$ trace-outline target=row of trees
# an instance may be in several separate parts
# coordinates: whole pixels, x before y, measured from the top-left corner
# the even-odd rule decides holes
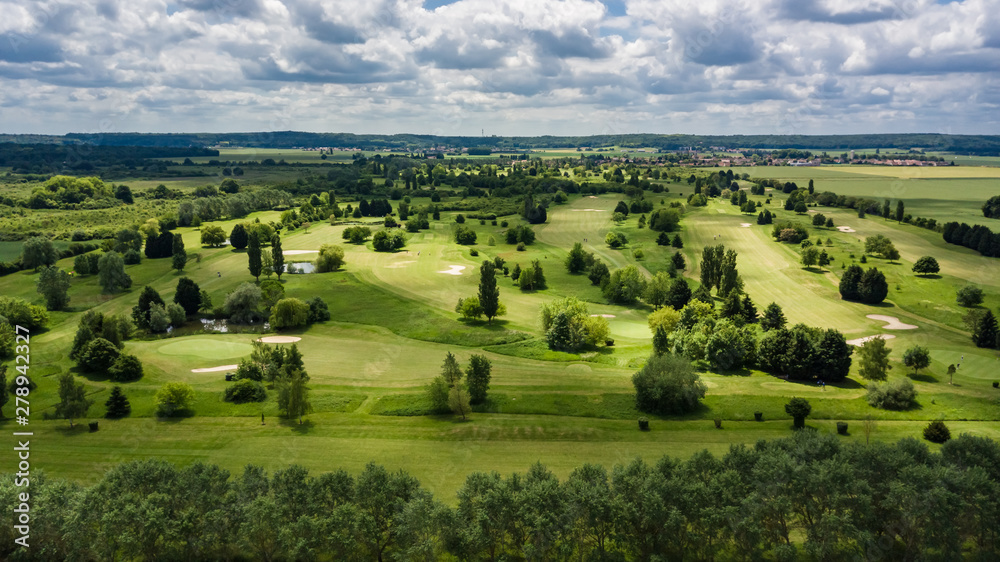
[[[454,355],[449,351],[442,366],[441,374],[433,379],[426,389],[433,411],[440,413],[450,411],[466,420],[471,410],[471,406],[481,404],[486,401],[492,374],[492,364],[485,356],[475,354],[470,357],[469,364],[463,373]]]
[[[995,524],[1000,508],[1000,445],[987,438],[964,434],[945,443],[937,453],[913,439],[867,445],[803,430],[788,438],[733,446],[721,457],[703,451],[684,461],[668,456],[651,463],[638,459],[611,467],[583,464],[562,481],[540,463],[523,473],[471,472],[449,508],[431,495],[413,476],[370,463],[355,476],[341,470],[314,475],[296,464],[269,474],[253,464],[234,475],[215,465],[197,463],[181,469],[160,460],[134,461],[115,466],[90,487],[47,477],[32,478],[32,509],[46,515],[32,520],[30,549],[19,549],[13,541],[17,514],[5,509],[0,534],[0,557],[10,560],[130,559],[383,560],[564,560],[895,559],[992,559],[1000,549],[1000,531]],[[0,504],[18,506],[14,474],[0,476]]]

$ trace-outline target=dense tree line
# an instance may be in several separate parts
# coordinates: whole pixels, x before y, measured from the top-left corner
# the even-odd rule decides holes
[[[992,257],[1000,257],[1000,232],[994,232],[987,227],[980,225],[971,226],[965,223],[949,222],[944,225],[942,234],[946,243],[960,245],[978,252],[983,256]]]
[[[1000,446],[990,439],[965,434],[946,442],[938,454],[914,439],[868,445],[841,442],[838,437],[804,430],[789,438],[731,447],[721,458],[702,451],[683,461],[667,456],[651,463],[638,459],[606,469],[598,465],[580,465],[562,482],[540,463],[516,475],[472,472],[458,491],[455,508],[445,506],[410,475],[369,463],[356,477],[342,470],[313,475],[296,464],[269,474],[251,464],[236,476],[217,466],[198,463],[180,469],[159,460],[134,461],[116,466],[90,487],[33,474],[31,485],[32,512],[30,549],[19,549],[13,541],[18,489],[11,473],[0,477],[0,502],[4,507],[0,557],[10,560],[214,559],[301,560],[560,560],[839,560],[994,559],[1000,550]]]
[[[176,158],[220,155],[217,150],[187,146],[181,147],[147,146],[114,146],[85,144],[53,144],[49,143],[21,144],[2,142],[0,146],[0,167],[10,167],[17,173],[30,173],[37,174],[73,171],[90,172],[96,169],[117,167],[132,168],[141,168],[156,162],[156,158]]]

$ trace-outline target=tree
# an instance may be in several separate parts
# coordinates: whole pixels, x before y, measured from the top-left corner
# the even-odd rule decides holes
[[[679,271],[683,271],[686,267],[686,263],[683,255],[679,252],[675,252],[671,258],[671,262],[675,268]]]
[[[101,337],[97,337],[85,345],[79,358],[79,365],[83,370],[91,372],[105,372],[113,365],[120,355],[120,350],[111,342]]]
[[[483,403],[486,399],[491,377],[491,363],[484,355],[471,355],[469,366],[466,370],[466,379],[469,397],[471,403],[478,404]]]
[[[195,396],[194,391],[190,384],[179,382],[168,382],[159,389],[154,396],[154,400],[157,407],[156,414],[161,417],[171,417],[181,412],[190,408],[194,400]]]
[[[46,308],[51,311],[56,311],[65,309],[70,300],[68,293],[70,286],[70,277],[68,273],[55,266],[46,266],[41,270],[36,283],[36,290],[44,297],[46,304]]]
[[[247,249],[248,249],[248,268],[251,274],[259,281],[259,277],[262,271],[262,252],[260,244],[260,240],[256,230],[250,232]]]
[[[311,299],[307,303],[309,307],[308,321],[310,324],[330,320],[331,316],[327,303],[320,297],[318,296]]]
[[[666,304],[670,305],[673,309],[678,310],[682,309],[692,299],[692,292],[689,285],[685,279],[681,278],[677,278],[672,281],[667,297]]]
[[[8,385],[6,377],[7,369],[7,365],[4,364],[0,364],[0,419],[4,418],[2,411],[3,406],[6,405],[10,398],[10,393],[8,391]]]
[[[269,320],[272,327],[279,329],[294,328],[307,325],[310,309],[309,305],[297,298],[285,298],[277,301],[272,308],[272,312]]]
[[[860,358],[860,364],[859,373],[863,379],[874,381],[884,381],[887,377],[887,371],[892,368],[889,364],[889,356],[891,349],[886,346],[886,340],[879,336],[875,336],[865,342],[857,351]]]
[[[478,297],[480,306],[489,323],[497,316],[500,309],[501,304],[499,300],[499,289],[497,285],[495,271],[495,266],[493,262],[489,260],[484,260],[480,268],[480,277]]]
[[[69,420],[71,429],[74,426],[73,420],[84,416],[92,403],[92,401],[86,398],[86,390],[84,384],[74,380],[73,375],[68,372],[64,372],[58,377],[59,387],[58,393],[60,401],[55,408],[56,415]]]
[[[223,245],[226,240],[226,234],[222,228],[216,225],[206,225],[201,228],[201,237],[200,241],[203,246],[218,247]],[[242,245],[239,249],[246,247],[246,232],[242,225],[238,224],[233,229],[232,234],[238,234],[241,238]],[[234,248],[236,245],[230,237],[230,243]]]
[[[865,252],[869,254],[878,255],[891,260],[898,259],[898,252],[894,246],[890,239],[880,234],[865,238]],[[897,258],[891,258],[890,255],[895,255]]]
[[[141,379],[143,375],[143,367],[141,362],[136,356],[122,353],[117,358],[108,370],[109,378],[116,382],[129,382]]]
[[[914,368],[914,375],[921,369],[928,367],[930,364],[930,356],[929,351],[927,348],[916,345],[909,348],[904,352],[903,359],[903,363],[906,367],[910,367]]]
[[[609,231],[606,236],[605,243],[610,247],[616,249],[620,248],[628,243],[627,238],[624,233],[612,231]]]
[[[895,218],[900,224],[903,220],[905,211],[905,206],[903,200],[898,200],[895,212]]]
[[[913,406],[917,393],[912,382],[905,377],[892,382],[882,384],[875,382],[869,384],[866,395],[866,399],[870,406],[877,408],[891,410],[906,410]]]
[[[817,264],[819,256],[819,250],[812,246],[803,249],[801,257],[801,262],[806,268],[810,268]]]
[[[179,271],[184,269],[187,259],[187,255],[184,246],[183,237],[179,234],[174,234],[172,241],[172,268]]]
[[[839,285],[839,290],[841,295],[844,300],[848,300],[855,301],[860,299],[859,285],[864,274],[863,270],[860,266],[852,264],[845,271],[841,278]]]
[[[479,301],[478,297],[470,297],[466,298],[459,298],[454,311],[461,314],[464,319],[478,319],[483,315],[483,311]]]
[[[454,355],[449,351],[442,366],[441,376],[449,386],[457,385],[462,377],[462,371]]]
[[[23,247],[21,258],[21,263],[24,268],[30,268],[37,271],[40,266],[52,266],[58,259],[59,255],[52,241],[46,238],[38,236],[34,236],[26,240]]]
[[[671,242],[671,246],[677,249],[679,249],[683,248],[683,242],[678,233],[673,238]]]
[[[982,289],[974,285],[965,285],[956,292],[956,300],[961,306],[970,308],[977,306],[983,302],[984,298],[984,294]]]
[[[869,268],[862,276],[858,284],[859,300],[867,304],[877,304],[882,302],[886,297],[888,293],[888,285],[884,275],[875,268]]]
[[[985,217],[990,218],[1000,218],[1000,195],[997,195],[990,198],[983,204],[982,211]]]
[[[469,394],[464,390],[460,384],[455,384],[450,390],[448,403],[453,413],[461,415],[464,422],[467,418],[467,415],[471,412],[471,408]]]
[[[794,397],[785,406],[785,410],[787,414],[793,417],[793,426],[797,429],[801,429],[805,427],[805,419],[811,412],[811,406],[808,401],[802,398]]]
[[[131,277],[125,272],[124,265],[124,261],[118,253],[112,251],[104,254],[100,259],[98,263],[99,271],[99,283],[105,293],[117,293],[131,287],[132,281]]]
[[[826,250],[821,250],[819,254],[817,261],[817,265],[821,267],[825,267],[829,265],[832,260]]]
[[[344,258],[345,254],[343,248],[337,245],[325,244],[320,247],[318,258],[316,261],[316,271],[321,273],[337,271],[343,266],[345,262]]]
[[[129,402],[121,387],[117,385],[113,387],[108,399],[105,403],[106,411],[105,418],[112,419],[118,419],[129,416],[131,412],[131,407]]]
[[[592,285],[602,285],[603,282],[610,277],[610,270],[604,262],[597,260],[591,268],[587,278],[591,281]]]
[[[926,440],[939,444],[947,442],[951,439],[950,431],[943,421],[939,420],[935,420],[928,424],[923,431],[923,435]]]
[[[435,413],[440,413],[449,409],[449,395],[451,387],[440,374],[432,380],[426,388],[427,396]]]
[[[153,333],[162,333],[166,332],[170,324],[170,318],[166,308],[161,305],[155,304],[150,306],[149,317],[149,331]]]
[[[201,289],[194,281],[186,277],[182,277],[178,281],[173,301],[184,309],[186,315],[191,316],[197,314],[201,304]]]
[[[694,370],[690,361],[683,357],[669,354],[651,356],[640,370],[634,374],[632,380],[636,393],[636,406],[640,411],[665,415],[687,413],[697,408],[706,391],[706,387]]]
[[[230,245],[235,249],[240,250],[245,249],[247,246],[249,241],[247,231],[243,224],[237,223],[233,228],[229,236]]]
[[[644,293],[646,285],[646,280],[636,266],[630,265],[624,268],[616,270],[611,274],[608,282],[602,288],[604,296],[614,303],[626,304],[630,304],[634,302]]]
[[[272,267],[278,278],[280,281],[281,275],[285,272],[284,259],[284,255],[282,249],[280,236],[276,233],[271,240],[271,245]]]
[[[293,369],[288,376],[280,379],[277,385],[279,410],[285,413],[288,418],[298,418],[298,422],[301,426],[303,416],[313,410],[309,399],[308,377],[299,369]]]
[[[939,264],[935,258],[930,256],[923,256],[915,262],[912,268],[913,272],[919,275],[929,275],[938,273],[940,270]]]
[[[240,324],[252,323],[261,318],[260,305],[262,295],[260,287],[252,283],[247,282],[241,284],[231,293],[226,298],[224,305],[225,312],[232,322]]]
[[[580,242],[574,244],[566,259],[566,267],[570,274],[578,274],[584,272],[587,267],[586,263],[587,254],[583,249]]]
[[[662,271],[655,274],[647,283],[646,288],[643,294],[643,299],[649,304],[654,306],[655,309],[669,303],[670,293],[674,280],[665,272]],[[681,280],[685,285],[687,283]]]
[[[972,333],[972,341],[977,347],[984,348],[995,348],[997,345],[998,327],[998,323],[996,318],[991,310],[987,309],[983,310],[974,310],[969,312],[963,319]]]
[[[137,305],[132,310],[132,318],[138,328],[148,330],[150,326],[149,317],[150,307],[155,304],[162,306],[165,304],[157,291],[150,286],[145,286],[140,294]]]

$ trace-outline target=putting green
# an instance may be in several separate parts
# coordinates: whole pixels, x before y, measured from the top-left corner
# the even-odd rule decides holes
[[[228,359],[249,356],[253,349],[251,345],[247,343],[229,342],[212,338],[197,337],[195,338],[179,338],[159,347],[157,351],[161,354],[172,356],[182,356],[209,359]]]

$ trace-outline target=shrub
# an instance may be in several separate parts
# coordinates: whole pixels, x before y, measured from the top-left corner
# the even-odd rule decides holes
[[[693,411],[699,404],[700,399],[705,395],[706,387],[694,370],[690,361],[680,356],[666,354],[661,356],[651,356],[642,369],[633,375],[632,381],[636,391],[636,404],[639,411],[662,414],[675,414]]]
[[[454,234],[456,243],[466,245],[471,245],[476,243],[477,235],[475,231],[468,227],[459,225],[455,228],[455,232]]]
[[[271,326],[277,329],[292,328],[304,326],[308,323],[310,308],[308,304],[297,298],[285,298],[280,300],[274,305],[270,319]]]
[[[522,252],[526,250],[525,244],[523,242],[519,242],[516,247],[516,250]]]
[[[127,398],[122,391],[120,386],[114,386],[108,399],[105,403],[106,409],[105,417],[109,419],[118,419],[130,415],[131,411],[131,406]]]
[[[785,410],[787,414],[793,417],[793,424],[796,429],[801,429],[805,427],[805,419],[811,412],[811,406],[806,399],[796,397],[791,399],[785,406]]]
[[[950,431],[943,421],[936,420],[929,423],[927,427],[923,430],[923,435],[925,439],[934,443],[943,443],[951,439]]]
[[[308,301],[309,310],[308,317],[308,324],[330,320],[331,316],[327,303],[320,297],[318,296]]]
[[[644,431],[648,431],[649,429],[649,420],[645,417],[641,417],[639,418],[638,419],[638,423],[640,430]]]
[[[130,249],[125,252],[123,256],[123,260],[124,264],[129,265],[133,265],[141,263],[141,254],[136,249]]]
[[[841,435],[848,435],[848,422],[837,422],[836,425],[837,429],[837,433]]]
[[[330,272],[339,270],[345,264],[344,255],[344,250],[340,246],[328,244],[325,244],[320,247],[319,254],[315,263],[317,272],[320,273]]]
[[[249,379],[240,379],[230,386],[225,391],[225,400],[231,402],[239,404],[249,402],[263,402],[266,398],[266,391],[262,383]]]
[[[476,248],[472,248],[471,250],[470,248],[470,256],[474,257],[478,257],[479,254],[477,249]]]
[[[166,311],[169,317],[170,324],[175,328],[183,326],[186,320],[186,310],[180,305],[175,303],[171,303],[166,306]]]
[[[154,398],[157,407],[156,412],[158,416],[165,417],[171,417],[190,407],[195,397],[194,389],[188,383],[174,382],[168,382],[157,391]]]
[[[143,375],[143,367],[141,362],[136,356],[123,353],[121,353],[108,370],[109,375],[111,380],[118,382],[129,382],[141,379]]]
[[[983,292],[981,288],[973,285],[966,285],[959,289],[956,295],[956,299],[959,304],[964,307],[975,307],[983,302]]]
[[[106,339],[98,337],[92,340],[85,346],[79,360],[80,367],[89,372],[103,372],[108,370],[113,365],[120,355],[119,349],[111,342]]]

